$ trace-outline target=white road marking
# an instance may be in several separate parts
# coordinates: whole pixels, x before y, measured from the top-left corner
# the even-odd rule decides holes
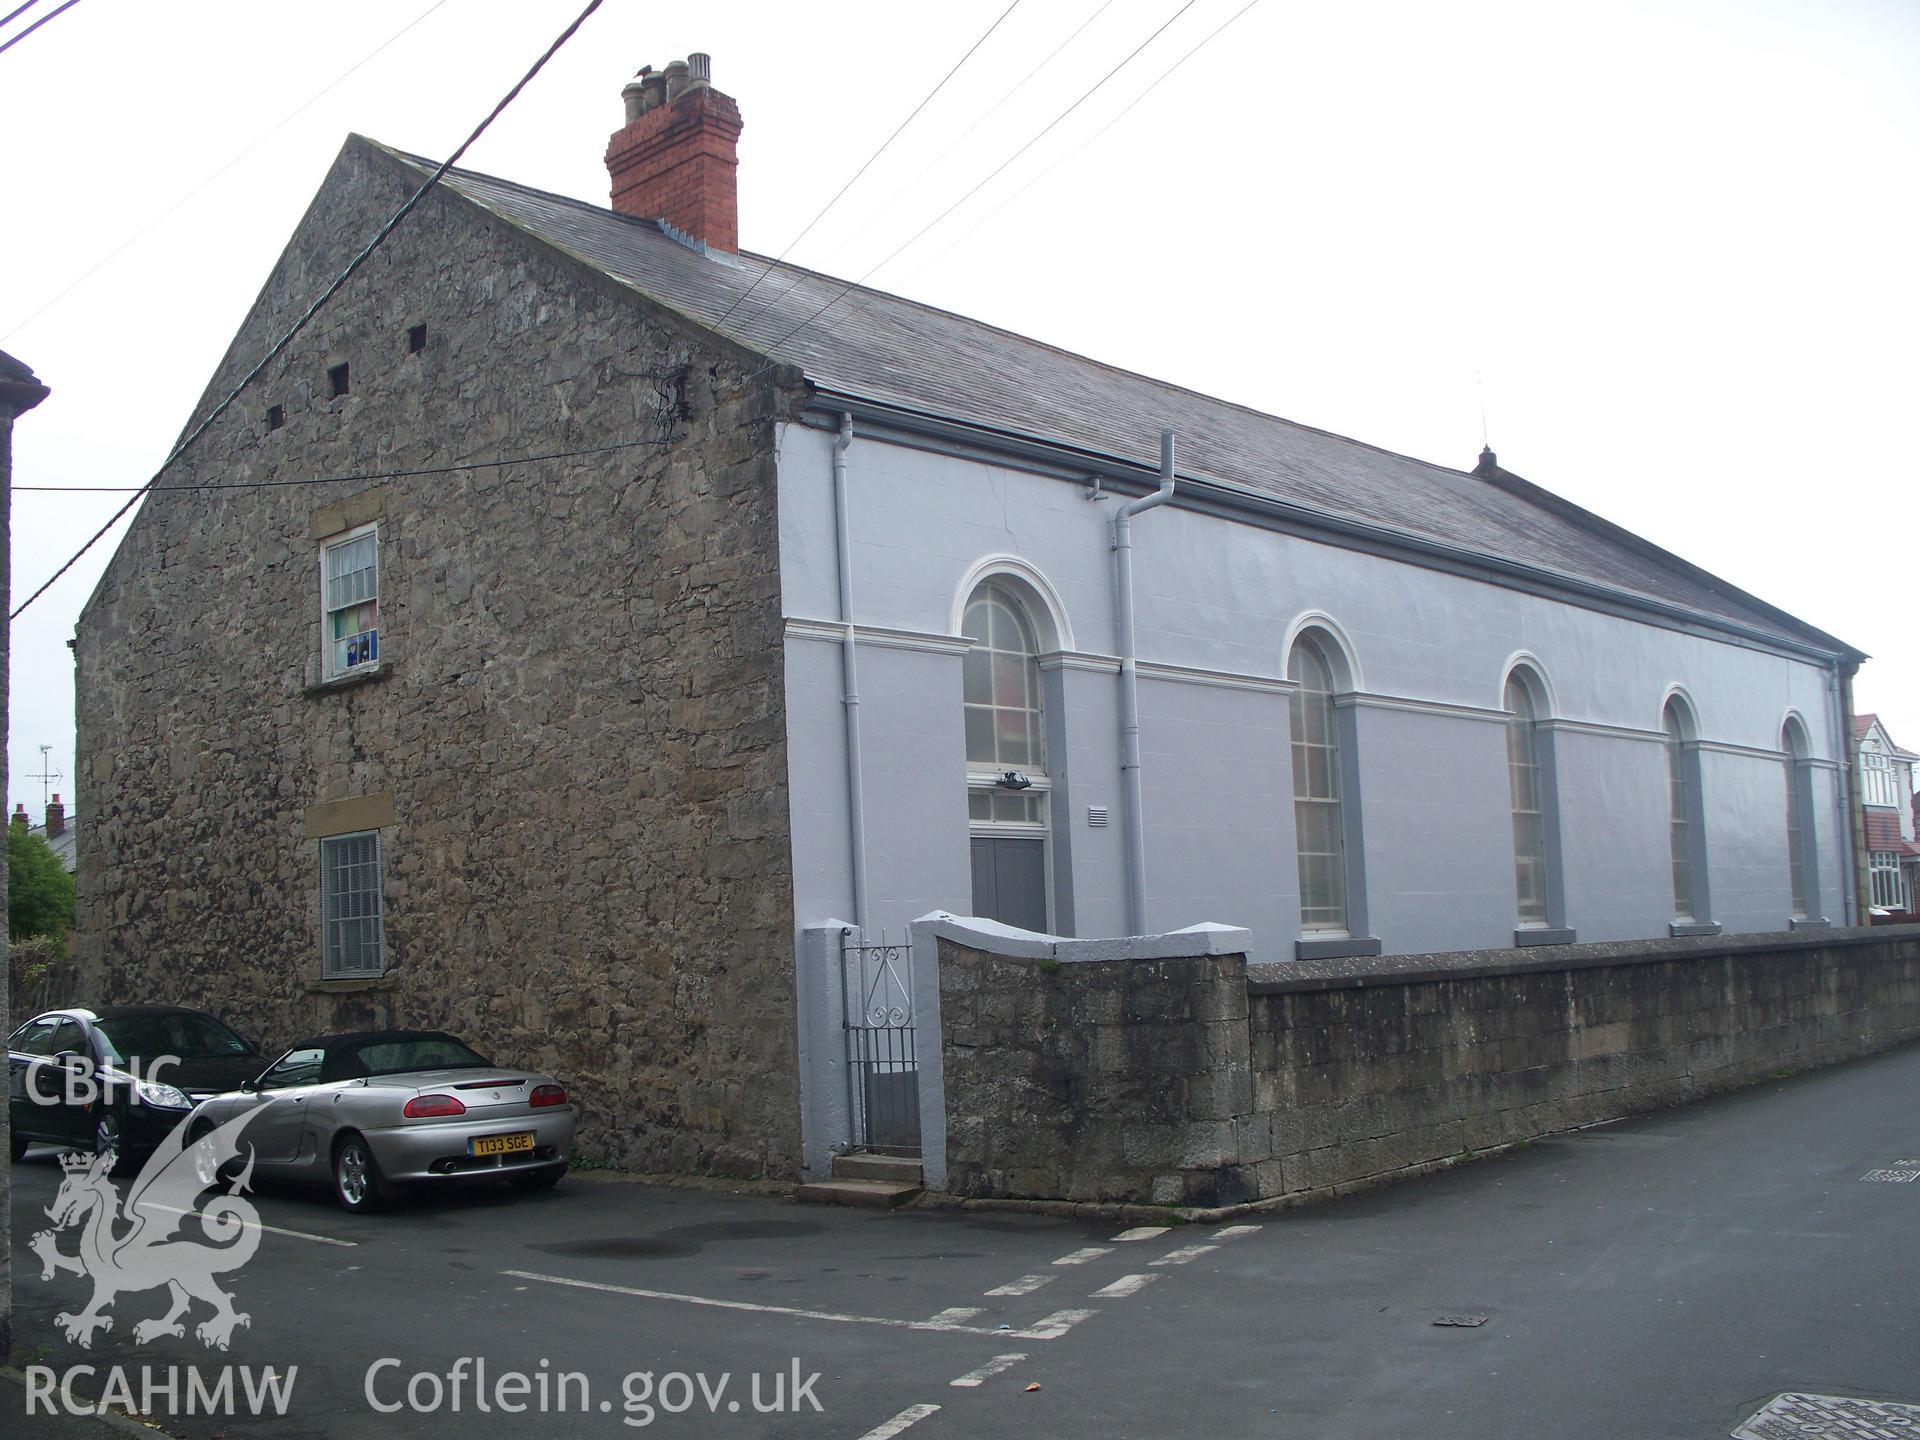
[[[1064,1336],[1071,1328],[1098,1312],[1091,1309],[1070,1309],[1056,1312],[1035,1323],[1028,1331],[1014,1332],[1023,1338],[1054,1339]]]
[[[359,1242],[340,1239],[328,1236],[277,1227],[263,1222],[254,1221],[260,1230],[281,1235],[347,1248],[356,1248]],[[199,1210],[169,1206],[150,1200],[144,1200],[140,1202],[143,1207],[175,1214],[191,1216],[201,1214]]]
[[[1218,1239],[1234,1238],[1240,1235],[1258,1232],[1262,1227],[1256,1224],[1239,1224],[1224,1227],[1214,1232],[1213,1238]]]
[[[1113,1252],[1110,1247],[1087,1247],[1051,1261],[1053,1265],[1059,1266],[1084,1264]]]
[[[891,1440],[918,1422],[938,1412],[941,1406],[929,1404],[922,1404],[913,1406],[862,1435],[858,1440]]]
[[[956,1388],[977,1388],[985,1381],[1001,1373],[1027,1358],[1026,1353],[999,1355],[977,1368],[951,1381],[950,1386]]]
[[[1031,1274],[989,1290],[985,1294],[991,1297],[1026,1295],[1051,1282],[1055,1277],[1049,1274]]]
[[[1124,1298],[1136,1293],[1150,1283],[1161,1277],[1148,1273],[1127,1275],[1095,1292],[1092,1298]]]
[[[982,1313],[980,1307],[952,1307],[937,1313],[926,1323],[930,1325],[942,1327],[961,1324],[971,1320]]]
[[[1129,1229],[1111,1238],[1116,1242],[1127,1242],[1151,1239],[1166,1233],[1172,1227],[1164,1226],[1145,1226]]]
[[[778,1315],[840,1323],[864,1324],[917,1331],[980,1335],[1001,1339],[1055,1340],[1080,1321],[1097,1312],[1090,1310],[1064,1311],[1045,1318],[1026,1330],[1009,1330],[931,1320],[918,1321],[728,1300],[632,1287],[519,1270],[500,1271],[508,1277],[611,1294],[694,1305],[700,1307]]]
[[[1220,1247],[1210,1244],[1201,1244],[1182,1247],[1169,1252],[1160,1258],[1149,1262],[1154,1266],[1178,1265],[1187,1263]]]

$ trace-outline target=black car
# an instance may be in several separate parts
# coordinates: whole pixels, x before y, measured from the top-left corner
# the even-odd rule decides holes
[[[120,1006],[100,1009],[70,1008],[46,1012],[27,1021],[8,1038],[12,1159],[18,1160],[32,1143],[115,1153],[127,1165],[147,1156],[202,1099],[233,1089],[259,1073],[266,1059],[253,1045],[211,1014],[173,1006]]]

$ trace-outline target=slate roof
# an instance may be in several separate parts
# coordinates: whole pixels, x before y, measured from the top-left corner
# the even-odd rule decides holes
[[[1178,432],[1180,476],[1213,480],[1291,502],[1309,511],[1541,570],[1831,653],[1859,655],[1848,646],[1636,537],[1503,472],[1494,479],[1423,462],[1110,366],[977,321],[858,285],[812,320],[848,283],[761,256],[712,257],[676,239],[655,223],[478,173],[454,169],[443,183],[518,226],[758,353],[796,365],[819,390],[1154,468],[1163,426]],[[422,173],[434,162],[386,151]],[[735,310],[734,305],[769,265],[773,270]]]

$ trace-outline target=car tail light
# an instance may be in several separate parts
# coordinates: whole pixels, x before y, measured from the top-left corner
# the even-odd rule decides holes
[[[541,1108],[562,1105],[568,1102],[568,1092],[564,1086],[556,1084],[545,1084],[535,1088],[529,1099],[529,1105],[534,1108]]]
[[[461,1115],[467,1112],[464,1103],[455,1097],[443,1094],[431,1094],[415,1097],[406,1104],[403,1113],[406,1118],[435,1118]]]

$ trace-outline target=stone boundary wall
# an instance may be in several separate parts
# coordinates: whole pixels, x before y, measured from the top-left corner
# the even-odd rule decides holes
[[[1054,961],[996,954],[943,934],[938,949],[947,1125],[946,1190],[961,1197],[1221,1206],[1332,1195],[1545,1134],[1686,1102],[1772,1076],[1873,1053],[1920,1037],[1920,936],[1863,929],[1247,966],[1243,954]]]

